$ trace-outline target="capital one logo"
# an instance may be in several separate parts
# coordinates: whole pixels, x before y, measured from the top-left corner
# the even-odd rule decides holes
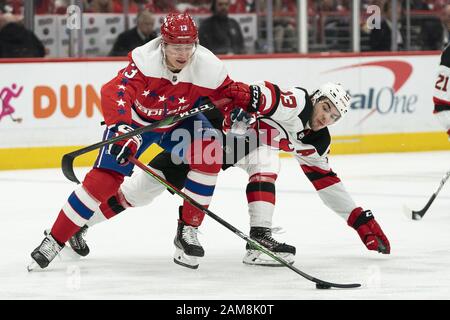
[[[0,122],[4,117],[8,116],[15,122],[21,123],[22,119],[23,118],[17,118],[13,117],[13,115],[15,111],[14,107],[11,105],[11,100],[16,98],[19,97],[22,92],[23,88],[23,86],[19,87],[18,88],[16,84],[12,84],[11,88],[7,87],[2,88],[0,91]]]
[[[381,60],[349,65],[348,66],[340,67],[324,72],[329,73],[346,70],[352,70],[362,68],[364,72],[369,73],[368,68],[380,68],[393,75],[394,80],[392,86],[384,86],[380,88],[372,87],[368,87],[367,92],[356,93],[354,92],[349,92],[352,98],[351,110],[366,110],[370,111],[356,124],[360,125],[376,112],[381,115],[392,114],[406,114],[415,112],[415,106],[419,97],[415,94],[399,94],[400,90],[408,80],[412,74],[413,68],[409,62],[398,60]]]

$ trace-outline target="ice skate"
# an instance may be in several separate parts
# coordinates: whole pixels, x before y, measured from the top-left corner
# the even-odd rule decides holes
[[[39,266],[42,269],[46,268],[49,264],[58,254],[62,250],[64,246],[59,245],[57,241],[49,233],[44,239],[40,245],[31,253],[32,261],[27,267],[28,271],[31,271]]]
[[[74,252],[83,257],[87,256],[89,254],[90,250],[85,240],[85,238],[87,231],[88,227],[89,226],[85,225],[84,226],[80,228],[80,230],[71,237],[68,241],[70,245]]]
[[[58,259],[62,261],[73,260],[79,260],[82,256],[78,253],[72,249],[73,248],[69,246],[65,246],[59,253],[57,256]],[[51,229],[47,229],[43,231],[45,236],[50,235]]]
[[[174,262],[180,265],[193,269],[197,269],[199,265],[198,258],[204,256],[204,251],[202,247],[197,238],[198,229],[199,228],[187,225],[180,219],[178,222],[178,227],[176,235],[174,242],[176,249],[174,256]]]
[[[290,264],[294,264],[294,258],[296,251],[296,247],[283,243],[281,243],[272,238],[272,231],[270,228],[260,227],[251,227],[250,234],[250,238],[256,241],[263,246],[273,252],[279,257],[285,260]],[[244,264],[254,265],[269,266],[274,266],[278,267],[283,265],[276,261],[271,257],[260,251],[252,248],[247,242],[246,249],[246,253],[243,259]]]

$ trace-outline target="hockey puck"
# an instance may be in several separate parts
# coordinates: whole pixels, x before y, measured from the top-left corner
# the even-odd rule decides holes
[[[325,284],[317,283],[316,284],[316,289],[329,289],[332,287],[330,286]]]

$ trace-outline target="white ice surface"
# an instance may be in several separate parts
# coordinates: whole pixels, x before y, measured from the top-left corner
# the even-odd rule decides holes
[[[111,220],[90,229],[87,237],[92,253],[81,260],[69,258],[71,253],[68,249],[45,270],[28,273],[25,266],[30,262],[30,252],[43,240],[43,230],[50,227],[74,186],[64,178],[60,170],[0,171],[0,299],[300,299],[450,299],[450,181],[442,190],[422,221],[413,221],[406,218],[402,211],[403,204],[420,210],[437,187],[442,176],[450,167],[450,151],[444,152],[371,155],[334,156],[330,159],[332,167],[338,174],[357,203],[367,209],[371,209],[392,243],[392,255],[383,255],[366,250],[355,231],[348,227],[344,221],[322,204],[314,190],[293,159],[283,159],[281,172],[277,185],[277,205],[274,220],[276,226],[282,226],[287,232],[276,237],[297,247],[297,253],[295,266],[307,273],[324,280],[338,282],[360,282],[363,288],[343,290],[317,290],[312,283],[286,268],[270,268],[246,266],[241,262],[246,242],[207,216],[204,221],[200,238],[206,252],[198,270],[191,270],[172,263],[173,246],[172,242],[176,229],[177,208],[181,200],[167,192],[147,207],[132,209]],[[245,233],[249,232],[245,190],[247,176],[239,169],[233,168],[220,175],[214,199],[210,209]],[[87,172],[87,168],[76,168],[80,178]]]

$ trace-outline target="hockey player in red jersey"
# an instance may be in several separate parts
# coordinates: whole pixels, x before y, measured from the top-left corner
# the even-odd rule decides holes
[[[355,229],[366,247],[370,250],[374,250],[386,254],[390,253],[389,241],[374,218],[370,210],[364,210],[355,204],[339,179],[329,166],[327,157],[330,147],[331,139],[327,126],[334,124],[347,112],[350,104],[350,98],[342,86],[330,83],[324,85],[311,96],[304,89],[298,88],[283,90],[276,85],[266,82],[255,87],[236,83],[228,87],[233,92],[228,95],[241,98],[238,103],[250,112],[258,115],[257,124],[250,120],[250,115],[239,108],[228,114],[223,122],[223,130],[232,133],[234,128],[240,129],[249,125],[258,129],[261,145],[256,149],[248,148],[249,153],[236,163],[224,163],[223,170],[232,165],[243,169],[250,175],[246,190],[250,220],[250,237],[289,262],[293,263],[296,250],[293,246],[276,241],[272,236],[272,218],[275,206],[275,184],[279,170],[280,163],[277,149],[293,153],[305,175],[309,178],[324,203],[347,221],[348,225]],[[145,174],[138,172],[121,186],[120,194],[113,197],[95,213],[94,217],[88,223],[89,227],[101,220],[108,219],[123,211],[129,205],[140,206],[150,203],[156,196],[164,191],[164,187]],[[184,185],[185,169],[170,162],[167,153],[162,153],[149,163],[152,169],[180,188]],[[260,252],[248,247],[243,262],[247,264],[275,266],[279,263]],[[81,231],[71,239],[74,243],[87,248]]]
[[[330,149],[331,140],[328,126],[334,124],[342,118],[350,107],[350,97],[342,86],[334,83],[326,83],[310,96],[306,90],[299,87],[283,89],[268,81],[261,84],[248,86],[242,83],[235,83],[228,88],[230,96],[241,98],[237,104],[258,117],[258,131],[263,144],[236,164],[249,173],[249,183],[247,187],[247,198],[249,203],[250,223],[251,227],[250,236],[270,249],[272,220],[275,202],[275,183],[279,169],[278,156],[274,148],[290,153],[295,157],[304,173],[312,183],[323,202],[340,216],[346,220],[348,225],[356,230],[363,243],[369,250],[373,250],[386,254],[390,254],[390,243],[370,210],[366,210],[355,204],[338,177],[330,168],[327,156]],[[247,252],[244,258],[244,263],[253,264],[272,264],[276,262],[260,252],[252,249],[247,246]],[[290,260],[291,256],[286,252],[285,259]]]
[[[449,82],[450,74],[450,44],[444,50],[441,56],[441,59],[437,74],[437,77],[434,88],[433,100],[434,104],[434,110],[433,112],[438,120],[444,128],[448,135],[450,141],[450,86]]]
[[[199,104],[203,96],[215,101],[222,97],[221,93],[233,82],[229,77],[222,62],[208,50],[198,44],[198,32],[195,23],[188,14],[168,14],[161,26],[161,36],[130,52],[128,66],[120,71],[116,77],[104,85],[101,90],[101,102],[103,114],[107,128],[104,134],[104,139],[121,135],[138,127],[147,125],[171,115],[186,111]],[[42,242],[31,254],[33,260],[28,269],[38,266],[45,269],[72,236],[80,230],[92,216],[94,212],[112,196],[116,194],[125,177],[131,174],[134,165],[127,161],[128,156],[140,156],[152,143],[157,142],[170,152],[179,141],[172,141],[171,134],[176,127],[188,131],[194,139],[182,148],[178,155],[190,167],[187,176],[187,192],[198,202],[207,207],[211,201],[218,173],[220,169],[222,155],[219,143],[207,136],[212,124],[201,114],[175,124],[119,141],[101,149],[93,168],[85,177],[81,187],[77,188],[68,198],[51,229]],[[186,201],[181,210],[175,242],[178,256],[184,255],[194,258],[204,256],[204,251],[197,238],[197,230],[204,216]],[[211,155],[214,159],[203,159],[201,150],[212,150]],[[194,129],[198,136],[198,121],[202,130],[199,139],[195,140]],[[201,146],[199,155],[195,146]]]

